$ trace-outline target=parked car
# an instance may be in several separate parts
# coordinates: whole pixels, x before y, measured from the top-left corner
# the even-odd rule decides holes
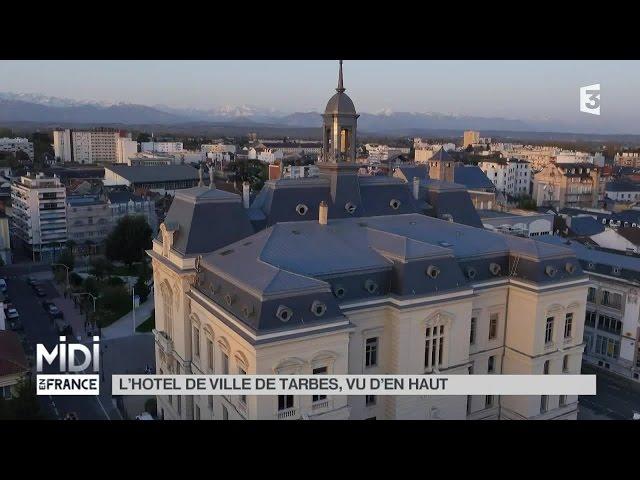
[[[34,287],[34,289],[35,294],[39,297],[44,297],[46,296],[46,292],[44,290],[41,286],[38,286]]]
[[[0,292],[4,294],[7,292],[7,284],[6,279],[2,278],[0,278]]]
[[[28,285],[32,286],[32,287],[39,283],[38,282],[34,277],[27,277],[27,281]]]
[[[18,319],[19,319],[19,314],[16,308],[9,308],[7,311],[7,318],[11,320]]]
[[[48,300],[43,300],[41,303],[43,307],[43,309],[47,312],[49,312],[49,309],[51,305],[55,305],[54,303]]]

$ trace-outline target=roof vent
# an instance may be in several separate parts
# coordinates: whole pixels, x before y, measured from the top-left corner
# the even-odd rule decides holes
[[[296,207],[296,212],[299,214],[297,215],[304,216],[308,211],[308,207],[304,204],[298,204]]]
[[[551,265],[547,265],[545,268],[545,272],[549,277],[553,277],[556,275],[557,271],[555,267]]]
[[[365,290],[372,294],[377,292],[378,288],[378,284],[372,280],[368,278],[365,282],[364,286]]]
[[[345,205],[345,210],[350,214],[354,214],[356,210],[356,205],[351,202],[347,202]]]
[[[253,306],[248,306],[246,305],[242,307],[242,313],[245,318],[247,318],[253,315],[254,311]]]
[[[225,303],[229,306],[230,306],[234,303],[235,299],[235,295],[234,295],[227,293],[224,297]]]
[[[621,270],[619,266],[614,266],[612,269],[612,273],[616,275],[619,275]]]
[[[291,318],[293,316],[293,312],[290,308],[283,305],[280,305],[277,310],[276,313],[276,317],[282,321],[283,322],[288,322]]]
[[[334,295],[338,298],[343,298],[346,294],[346,289],[341,285],[335,285],[333,291]]]
[[[467,276],[469,279],[473,279],[475,278],[477,274],[477,270],[473,267],[467,267],[466,272]]]
[[[325,304],[317,300],[312,303],[311,308],[312,313],[317,317],[321,317],[325,313],[327,308]]]
[[[595,264],[593,262],[589,262],[588,265],[588,269],[593,270],[595,268]]]
[[[396,210],[400,207],[401,203],[400,201],[396,199],[392,199],[390,202],[390,207],[395,210]]]
[[[440,273],[440,269],[437,266],[431,265],[426,269],[426,273],[429,277],[434,279],[437,278]]]
[[[570,262],[567,262],[565,266],[565,271],[566,269],[567,273],[572,274],[575,272],[575,268],[576,268],[574,264]]]
[[[489,270],[492,275],[496,276],[500,274],[501,272],[501,266],[497,263],[491,263],[489,266]]]

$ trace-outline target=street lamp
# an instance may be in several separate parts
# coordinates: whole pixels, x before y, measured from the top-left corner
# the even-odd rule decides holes
[[[66,277],[67,291],[69,288],[69,275],[70,267],[64,264],[58,263],[52,263],[51,266],[63,266],[66,270]]]

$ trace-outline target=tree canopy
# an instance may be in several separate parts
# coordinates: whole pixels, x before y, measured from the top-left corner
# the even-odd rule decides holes
[[[107,258],[113,261],[121,261],[130,266],[135,262],[140,261],[144,258],[145,250],[150,249],[152,245],[152,231],[146,220],[143,216],[126,216],[120,219],[120,220],[115,228],[106,239],[106,254]]]

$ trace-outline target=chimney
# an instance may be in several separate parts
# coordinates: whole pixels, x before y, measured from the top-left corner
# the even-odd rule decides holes
[[[326,202],[325,201],[321,201],[319,208],[319,224],[322,225],[327,225],[328,221],[328,206]]]
[[[418,177],[413,177],[413,193],[414,199],[418,200],[419,198],[420,178]]]
[[[269,165],[269,180],[276,180],[281,178],[281,172],[282,172],[280,164],[273,164]]]
[[[249,182],[245,181],[243,183],[243,189],[242,193],[243,203],[244,208],[249,208],[250,204],[250,186]]]

